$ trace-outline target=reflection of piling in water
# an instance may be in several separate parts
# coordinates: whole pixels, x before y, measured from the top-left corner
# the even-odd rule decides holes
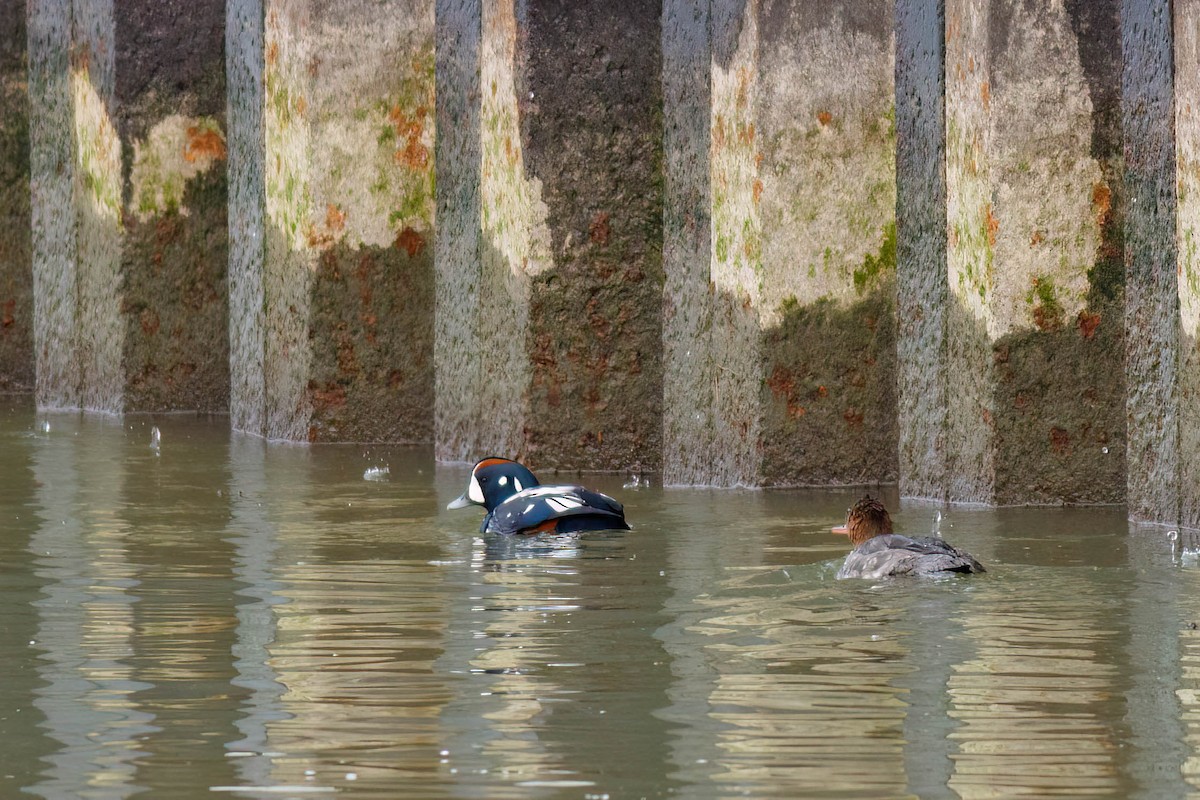
[[[119,453],[115,463],[122,464],[120,426],[85,422],[82,437],[64,436],[38,441],[33,456],[33,472],[39,484],[40,529],[29,542],[37,557],[37,572],[44,585],[44,598],[36,603],[39,620],[35,646],[44,653],[39,672],[44,683],[34,704],[45,718],[46,735],[60,745],[47,756],[43,779],[30,790],[48,797],[71,796],[80,785],[108,785],[116,796],[136,792],[137,759],[146,756],[140,738],[154,731],[153,717],[135,702],[136,693],[149,685],[138,682],[130,660],[136,638],[135,612],[137,571],[128,559],[127,528],[116,514],[126,478],[122,469],[114,469],[113,452]],[[63,432],[71,429],[64,418]]]

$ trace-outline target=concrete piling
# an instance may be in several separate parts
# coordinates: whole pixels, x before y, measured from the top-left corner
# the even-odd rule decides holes
[[[224,410],[228,395],[225,358],[225,253],[224,140],[218,115],[225,94],[220,52],[221,25],[213,3],[190,4],[187,17],[193,28],[185,33],[169,4],[131,3],[116,6],[106,0],[34,0],[28,4],[30,131],[36,393],[40,405],[114,412],[184,408]]]
[[[8,3],[0,7],[0,29],[10,34],[0,38],[0,392],[31,392],[34,384],[33,310],[31,244],[32,229],[30,204],[29,113],[26,10],[22,3]]]
[[[439,183],[439,191],[463,206],[445,210],[457,224],[440,228],[446,254],[463,260],[438,264],[438,299],[447,316],[438,320],[436,452],[441,459],[468,460],[492,453],[518,454],[541,468],[658,470],[661,450],[661,324],[660,44],[658,8],[648,4],[485,1],[481,3],[441,3],[446,73],[478,79],[479,95],[466,107],[456,92],[439,93],[439,118],[461,121],[461,128],[445,140],[439,159],[441,174],[478,181],[478,213],[474,190]]]
[[[665,484],[733,486],[898,483],[905,497],[995,503],[1128,503],[1132,518],[1200,525],[1192,452],[1200,445],[1196,172],[1200,5],[1197,1],[857,0],[664,0],[660,3],[470,0],[351,1],[203,0],[184,8],[148,0],[34,0],[0,15],[0,173],[0,391],[34,388],[39,405],[109,411],[228,408],[234,428],[281,440],[432,441],[442,461],[509,454],[543,469],[601,469],[660,474]]]
[[[229,117],[235,155],[231,160],[231,214],[238,220],[231,230],[230,302],[236,318],[230,325],[232,386],[231,411],[235,427],[273,438],[314,441],[424,441],[432,431],[434,50],[432,5],[416,2],[397,8],[374,3],[268,2],[228,4]]]
[[[904,97],[899,148],[903,223],[900,227],[901,487],[905,494],[969,502],[1118,502],[1123,494],[1120,275],[1120,145],[1116,71],[1096,57],[1116,47],[1119,28],[1115,2],[1038,7],[1004,0],[946,0],[940,20],[926,4],[901,3],[898,15],[902,53],[897,56],[898,98]],[[944,207],[922,208],[944,190]],[[934,147],[920,141],[931,134]]]
[[[896,464],[894,320],[895,202],[892,5],[888,2],[850,2],[821,7],[779,2],[680,3],[668,3],[664,9],[665,97],[667,185],[664,365],[665,482],[722,485],[790,485],[895,480]],[[707,116],[694,111],[698,101],[709,104]]]

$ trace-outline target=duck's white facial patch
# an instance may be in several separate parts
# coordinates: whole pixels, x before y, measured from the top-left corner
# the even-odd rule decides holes
[[[508,484],[508,476],[501,476],[498,481],[498,485],[502,487]]]
[[[472,502],[483,505],[485,501],[481,487],[475,475],[472,475],[468,490],[468,497]]]
[[[514,477],[513,481],[515,490],[519,492],[523,491],[523,487],[519,479],[519,478]]]

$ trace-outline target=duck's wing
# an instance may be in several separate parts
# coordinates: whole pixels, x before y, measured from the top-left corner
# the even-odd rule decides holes
[[[556,530],[561,532],[586,530],[627,529],[622,505],[611,497],[579,486],[560,486],[537,486],[515,494],[494,510],[488,523],[487,532],[506,534]]]
[[[942,572],[976,573],[986,571],[982,565],[969,554],[956,548],[940,539],[928,537],[909,537],[897,534],[890,534],[876,537],[862,544],[848,555],[837,577],[842,578],[858,577],[875,579],[892,576],[931,574]]]

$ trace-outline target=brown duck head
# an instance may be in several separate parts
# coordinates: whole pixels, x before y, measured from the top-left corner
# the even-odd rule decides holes
[[[866,495],[849,510],[845,525],[832,528],[832,533],[847,535],[854,548],[876,536],[894,533],[892,521],[885,507],[877,500]]]

